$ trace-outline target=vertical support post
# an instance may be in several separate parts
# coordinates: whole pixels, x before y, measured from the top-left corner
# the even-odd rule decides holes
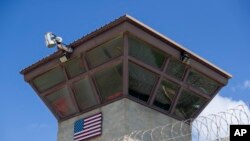
[[[129,78],[128,62],[129,46],[128,36],[128,32],[124,32],[123,35],[123,95],[128,95],[128,88],[129,90],[128,82],[129,84],[128,80],[129,81],[128,77]]]

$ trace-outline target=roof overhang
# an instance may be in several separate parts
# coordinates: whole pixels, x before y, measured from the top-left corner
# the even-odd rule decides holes
[[[232,75],[219,68],[213,64],[170,39],[132,17],[128,15],[125,15],[104,26],[69,44],[74,50],[70,57],[73,58],[77,56],[85,57],[88,51],[106,42],[119,36],[123,37],[123,44],[124,50],[123,55],[105,64],[93,69],[89,69],[86,59],[83,59],[83,65],[87,68],[86,72],[74,78],[66,78],[65,82],[43,92],[39,91],[34,85],[34,79],[57,66],[63,68],[66,77],[64,64],[60,62],[59,58],[63,55],[63,51],[58,51],[22,70],[20,73],[24,75],[24,79],[31,85],[38,95],[59,120],[64,120],[82,113],[96,108],[122,98],[128,98],[144,105],[157,110],[166,114],[169,114],[166,112],[153,107],[152,104],[156,94],[156,92],[150,96],[149,101],[145,103],[135,99],[128,95],[128,89],[124,89],[123,90],[123,95],[107,102],[102,102],[98,97],[97,105],[85,110],[81,110],[73,92],[69,92],[73,100],[73,104],[76,108],[76,113],[72,115],[61,118],[45,97],[66,85],[70,89],[72,84],[89,75],[91,76],[98,71],[111,66],[120,62],[123,64],[123,87],[128,88],[128,63],[131,61],[142,66],[159,75],[160,75],[159,79],[155,87],[159,87],[161,80],[166,78],[180,85],[185,89],[191,89],[193,92],[206,99],[206,104],[195,113],[192,117],[195,118],[205,107],[223,86],[227,84]],[[191,61],[186,65],[187,71],[185,75],[187,77],[189,70],[195,70],[214,80],[220,86],[211,95],[207,95],[194,89],[183,82],[165,75],[163,70],[156,69],[133,58],[128,55],[128,35],[130,34],[137,37],[171,56],[170,58],[174,58],[178,60],[183,52],[189,55]],[[175,101],[172,107],[169,115],[178,119],[178,117],[173,116],[174,108],[177,103],[178,96],[176,96]],[[97,98],[98,96],[98,91],[94,91]]]

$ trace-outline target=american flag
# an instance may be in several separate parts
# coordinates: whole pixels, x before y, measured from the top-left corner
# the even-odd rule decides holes
[[[89,117],[82,119],[79,120],[75,122],[74,127],[74,140],[77,141],[82,141],[89,138],[103,134],[102,133],[102,113],[98,113],[98,114],[93,115]]]

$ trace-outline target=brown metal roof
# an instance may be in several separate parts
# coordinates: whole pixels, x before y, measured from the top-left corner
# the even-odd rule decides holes
[[[185,48],[181,45],[177,43],[165,36],[146,25],[142,23],[134,18],[126,14],[122,16],[92,32],[75,41],[68,45],[73,48],[74,48],[93,38],[98,35],[120,24],[124,22],[128,22],[134,25],[148,33],[164,42],[165,42],[171,45],[177,49],[181,51],[184,51],[190,54],[192,58],[196,59],[196,60],[222,75],[227,78],[231,78],[233,76],[216,66],[211,63],[205,59],[196,54]],[[24,74],[25,74],[41,65],[46,63],[55,58],[56,58],[61,55],[62,51],[59,50],[48,56],[42,59],[28,67],[24,69],[19,73]]]

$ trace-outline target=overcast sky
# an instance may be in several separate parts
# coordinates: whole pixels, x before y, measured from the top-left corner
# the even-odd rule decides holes
[[[44,32],[51,31],[63,37],[65,43],[70,43],[86,34],[127,13],[142,22],[177,42],[192,51],[203,57],[233,75],[227,86],[220,91],[220,98],[227,102],[226,104],[241,102],[246,103],[250,103],[250,1],[246,0],[208,0],[205,2],[190,0],[177,0],[173,1],[167,0],[157,1],[144,1],[140,0],[134,1],[130,0],[126,1],[111,0],[107,1],[94,1],[88,2],[81,0],[67,1],[69,0],[54,0],[56,1],[43,0],[39,1],[35,0],[0,0],[0,41],[1,45],[0,66],[1,81],[0,108],[0,141],[54,141],[57,137],[57,121],[28,84],[24,82],[23,78],[19,73],[20,70],[28,66],[42,58],[54,52],[56,50],[46,48],[44,42]],[[216,105],[209,106],[214,109]]]

